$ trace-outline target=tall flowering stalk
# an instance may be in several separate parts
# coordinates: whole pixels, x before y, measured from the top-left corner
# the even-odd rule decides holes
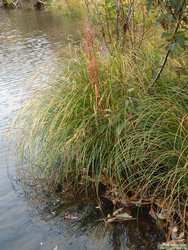
[[[86,27],[85,31],[84,40],[83,39],[84,44],[84,48],[87,58],[87,70],[89,78],[92,84],[93,89],[95,94],[95,98],[96,108],[97,113],[99,113],[102,111],[101,108],[100,100],[99,81],[100,83],[99,77],[99,73],[97,60],[95,51],[94,34],[95,34],[94,30],[90,27]]]

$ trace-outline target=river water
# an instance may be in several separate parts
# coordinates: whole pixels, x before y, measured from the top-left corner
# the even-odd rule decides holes
[[[7,135],[12,121],[23,106],[25,101],[29,99],[33,90],[41,91],[60,64],[66,65],[68,59],[71,46],[78,43],[82,30],[82,26],[81,22],[59,14],[50,12],[39,12],[32,10],[8,10],[0,9],[0,250],[69,250],[86,249],[95,250],[99,249],[103,250],[110,249],[118,250],[125,249],[157,249],[157,244],[161,241],[161,237],[160,233],[153,224],[143,220],[121,224],[114,224],[107,226],[102,222],[96,221],[100,216],[92,202],[77,201],[60,198],[50,193],[41,193],[37,188],[22,185],[16,174],[16,159],[15,150],[16,137],[10,141]],[[71,216],[77,218],[74,220],[67,220]],[[9,150],[6,149],[9,144]]]

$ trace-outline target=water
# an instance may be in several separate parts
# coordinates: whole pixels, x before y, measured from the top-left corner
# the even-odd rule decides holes
[[[40,188],[27,185],[23,186],[20,181],[16,177],[16,157],[14,147],[16,141],[16,137],[9,145],[11,145],[8,154],[6,149],[8,140],[7,133],[11,122],[24,104],[25,100],[28,100],[32,91],[36,89],[40,91],[57,68],[63,61],[66,66],[66,64],[72,44],[78,43],[82,28],[81,22],[49,12],[39,12],[31,10],[8,10],[0,9],[0,174],[0,250],[37,250],[41,249],[48,250],[68,250],[87,249],[95,250],[99,249],[103,250],[110,249],[118,250],[123,249],[157,249],[157,244],[161,239],[160,234],[153,225],[144,220],[120,224],[113,224],[106,227],[103,221],[99,222],[97,221],[101,216],[93,203],[89,202],[60,198],[48,192],[40,191]],[[67,216],[74,216],[76,220],[66,220]]]

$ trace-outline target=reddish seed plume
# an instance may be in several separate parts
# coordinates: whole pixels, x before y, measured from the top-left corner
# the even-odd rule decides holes
[[[96,104],[96,109],[99,113],[100,109],[100,101],[99,84],[99,80],[98,67],[97,60],[95,52],[94,37],[95,32],[94,31],[92,28],[88,27],[87,26],[85,30],[84,41],[84,48],[87,58],[87,69],[89,78],[92,84],[93,89],[95,94]]]

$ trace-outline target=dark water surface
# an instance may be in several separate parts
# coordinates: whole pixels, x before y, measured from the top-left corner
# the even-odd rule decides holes
[[[157,244],[160,240],[159,232],[156,231],[154,225],[149,224],[144,220],[120,224],[116,224],[105,226],[103,222],[95,222],[100,216],[92,203],[77,202],[56,197],[50,193],[41,192],[38,187],[21,186],[16,178],[16,156],[14,152],[14,141],[8,153],[6,149],[8,140],[7,133],[9,129],[9,125],[23,105],[25,100],[29,99],[32,91],[36,89],[40,91],[57,68],[63,61],[66,66],[69,55],[71,44],[78,42],[82,28],[81,22],[74,20],[68,17],[64,17],[60,14],[55,15],[50,12],[38,12],[31,10],[8,10],[0,9],[0,250],[37,250],[41,249],[48,250],[68,250],[87,249],[95,250],[99,249],[103,250],[110,249],[118,250],[123,249],[157,249]],[[75,220],[69,220],[65,219],[68,214],[78,218]]]

